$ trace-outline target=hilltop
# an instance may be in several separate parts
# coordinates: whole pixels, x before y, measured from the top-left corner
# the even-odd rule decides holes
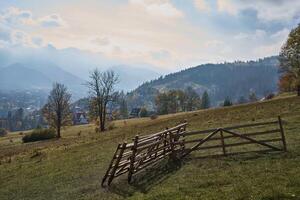
[[[223,108],[203,110],[186,113],[160,116],[155,121],[148,118],[134,119],[123,121],[114,121],[115,128],[102,134],[94,133],[95,125],[75,126],[66,129],[63,133],[63,138],[59,140],[53,140],[22,145],[20,133],[12,133],[6,137],[0,138],[0,177],[1,181],[0,186],[0,199],[125,199],[231,199],[298,199],[300,194],[300,171],[299,167],[300,161],[300,138],[299,134],[300,116],[300,101],[299,97],[287,95],[268,101]],[[191,154],[189,158],[185,159],[181,167],[173,169],[166,161],[162,161],[160,168],[164,172],[159,174],[155,168],[150,169],[132,185],[126,184],[126,177],[120,177],[109,190],[100,187],[100,181],[109,163],[117,144],[125,140],[130,140],[135,134],[147,134],[159,131],[164,128],[173,126],[184,119],[188,119],[188,130],[203,129],[273,119],[279,115],[283,117],[288,147],[288,152],[276,154],[249,154],[241,156],[231,156],[220,158],[194,159],[195,155]]]
[[[128,101],[129,107],[141,107],[145,106],[151,110],[154,108],[154,99],[159,92],[163,92],[174,89],[179,89],[184,90],[188,87],[192,87],[199,95],[202,95],[204,91],[208,91],[212,105],[216,106],[227,97],[231,98],[232,101],[236,101],[241,97],[248,98],[249,92],[255,92],[257,96],[261,98],[267,94],[273,93],[277,91],[277,84],[279,75],[278,72],[278,56],[272,56],[257,60],[258,61],[239,62],[215,64],[206,64],[193,67],[174,73],[169,74],[143,84],[128,94]]]

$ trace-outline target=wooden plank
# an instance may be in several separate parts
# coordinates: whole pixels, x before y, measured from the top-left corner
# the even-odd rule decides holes
[[[265,149],[263,150],[249,151],[233,152],[227,153],[227,156],[240,155],[244,154],[259,153],[264,153],[275,152],[279,152],[272,149]],[[198,156],[195,158],[199,159],[210,158],[220,157],[224,155],[222,154],[216,154],[212,155]]]
[[[182,158],[186,156],[190,153],[196,149],[205,142],[207,141],[212,137],[218,132],[221,130],[219,129],[216,130],[207,136],[203,139],[196,145],[190,149],[184,154],[180,157]]]
[[[253,136],[264,135],[272,133],[276,133],[280,132],[280,129],[275,129],[271,130],[258,132],[254,132],[243,134],[241,135],[249,136]],[[198,142],[200,142],[203,138],[200,139],[188,140],[185,141],[185,144],[193,143]],[[235,135],[231,135],[229,136],[224,136],[224,139],[233,138],[237,138],[239,137]],[[211,138],[209,141],[219,140],[222,138],[218,137],[213,137],[215,138]],[[175,143],[178,144],[180,143]]]
[[[249,141],[246,142],[243,142],[233,143],[223,145],[226,147],[238,146],[252,144],[257,144]],[[222,145],[213,145],[211,146],[200,147],[195,150],[201,150],[214,149],[218,149],[222,147]],[[276,138],[276,139],[260,140],[258,141],[261,142],[276,142],[281,141],[281,138]]]
[[[224,131],[220,130],[221,142],[222,147],[223,155],[226,155],[225,143],[224,139],[223,132]]]
[[[245,124],[234,126],[226,127],[222,129],[230,130],[242,128],[257,126],[265,125],[276,124],[279,122],[277,121],[271,121],[269,122],[254,123],[250,124]],[[198,134],[204,134],[212,132],[216,130],[215,128],[213,129],[202,130],[198,131],[198,130],[186,132],[184,133],[181,134],[187,136]]]
[[[122,156],[119,156],[116,160],[115,166],[112,168],[111,175],[108,180],[108,185],[110,185],[114,177],[116,170],[118,166],[119,161],[120,163],[121,157]],[[119,155],[121,155],[122,155],[126,147],[127,143],[126,142],[124,143],[123,144],[120,149],[121,149]]]
[[[150,144],[147,144],[143,146],[137,147],[137,151],[141,151],[152,147],[158,144],[163,143],[163,140],[159,140],[159,141],[154,142]]]
[[[164,156],[163,154],[160,156],[156,158],[157,159],[151,162],[145,163],[147,164],[140,166],[142,167],[137,168],[135,172],[134,173],[140,172],[139,171],[144,169],[154,164],[158,161],[164,158],[169,154],[171,153],[169,152],[170,153],[166,153]]]
[[[104,184],[108,176],[113,164],[115,159],[116,159],[117,155],[117,153],[121,145],[122,144],[118,144],[118,145],[111,161],[105,175],[102,180],[101,186],[104,187]]]
[[[166,132],[172,131],[178,129],[180,127],[185,126],[188,124],[186,123],[182,123],[184,124],[180,124],[174,127],[168,129],[168,131],[165,130],[154,134],[141,136],[140,135],[141,139],[143,139],[149,137],[157,136],[158,135],[162,134]]]
[[[130,159],[130,166],[128,176],[128,183],[130,183],[132,178],[132,175],[134,171],[134,166],[136,155],[137,150],[137,146],[139,138],[139,136],[137,135],[134,140],[134,146],[132,146],[132,155]]]
[[[278,116],[278,121],[280,129],[281,137],[283,145],[283,150],[286,151],[287,151],[285,135],[284,132],[281,118],[282,117]]]
[[[281,151],[282,150],[278,148],[260,141],[253,139],[241,134],[235,133],[235,132],[224,129],[222,130],[225,132],[230,133],[230,134],[239,136],[239,137],[253,142],[254,143],[255,143],[268,147],[272,149]]]

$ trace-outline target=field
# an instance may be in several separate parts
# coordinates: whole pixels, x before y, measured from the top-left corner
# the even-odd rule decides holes
[[[245,105],[160,116],[155,121],[148,118],[114,121],[115,128],[104,133],[95,133],[95,125],[68,127],[62,134],[63,138],[59,140],[52,140],[27,144],[22,144],[21,139],[23,133],[12,133],[6,137],[0,138],[0,199],[31,199],[122,199],[126,198],[131,199],[244,199],[262,200],[281,199],[300,199],[300,98],[295,96],[284,96],[277,99]],[[252,153],[240,155],[215,158],[198,159],[196,151],[190,155],[179,165],[164,160],[158,165],[154,166],[136,177],[131,185],[127,184],[126,175],[115,180],[110,188],[101,188],[100,183],[118,143],[124,140],[130,141],[133,136],[153,133],[165,128],[173,126],[185,119],[189,122],[188,130],[204,129],[217,127],[221,127],[250,122],[275,119],[279,114],[284,121],[284,128],[286,135],[288,152],[272,154],[258,154]]]

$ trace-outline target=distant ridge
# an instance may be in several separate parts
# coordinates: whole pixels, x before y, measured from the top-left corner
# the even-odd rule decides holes
[[[258,97],[261,97],[268,93],[275,92],[277,91],[277,83],[279,75],[278,72],[278,56],[273,56],[255,61],[214,64],[205,64],[190,68],[174,73],[169,74],[143,84],[127,95],[129,107],[140,106],[145,106],[149,109],[153,109],[155,105],[154,104],[155,97],[158,93],[174,89],[184,89],[190,86],[201,95],[205,90],[208,91],[212,104],[215,106],[219,105],[226,97],[230,97],[234,101],[235,101],[242,96],[247,98],[250,92],[255,92]]]

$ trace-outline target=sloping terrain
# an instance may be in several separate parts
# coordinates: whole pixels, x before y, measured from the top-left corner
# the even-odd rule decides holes
[[[21,144],[21,133],[12,133],[6,137],[0,138],[0,199],[115,199],[229,199],[300,199],[300,97],[287,96],[268,101],[245,105],[160,116],[155,121],[147,118],[113,122],[117,128],[100,134],[94,133],[94,125],[71,127],[65,130],[62,139],[26,144]],[[204,129],[265,120],[275,119],[278,115],[282,116],[286,135],[288,152],[272,154],[256,154],[252,153],[227,157],[199,159],[196,152],[187,157],[180,166],[169,163],[165,160],[134,178],[133,184],[127,184],[125,176],[114,181],[110,189],[100,187],[100,183],[118,143],[124,140],[130,141],[135,134],[149,134],[174,125],[186,118],[189,122],[188,130]]]
[[[233,101],[237,101],[239,98],[243,97],[247,99],[250,92],[255,92],[258,98],[260,98],[269,93],[277,91],[277,84],[279,75],[278,72],[278,58],[276,56],[257,60],[259,61],[240,62],[217,64],[206,64],[193,67],[174,73],[172,73],[158,79],[145,83],[132,92],[128,94],[129,107],[138,106],[147,106],[148,108],[152,108],[154,103],[154,99],[158,92],[162,92],[173,89],[179,89],[184,90],[188,87],[192,87],[199,95],[202,95],[204,91],[208,91],[212,105],[219,105],[220,101],[222,103],[227,96]]]

